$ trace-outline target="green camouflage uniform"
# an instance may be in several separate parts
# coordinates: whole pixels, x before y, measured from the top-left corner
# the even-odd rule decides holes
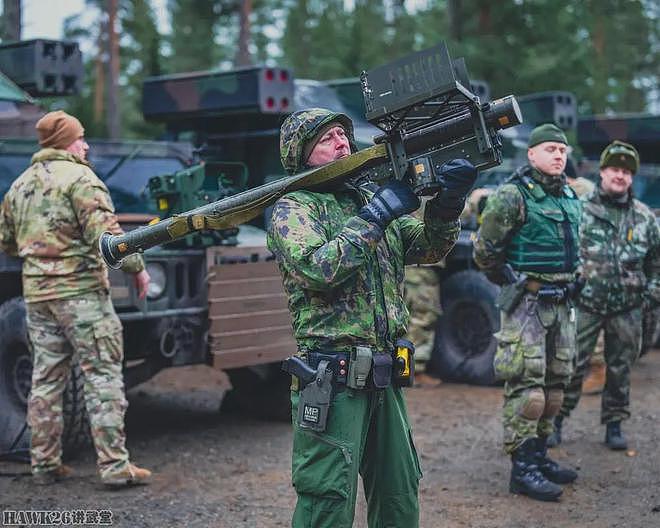
[[[536,296],[528,291],[512,314],[501,313],[501,324],[494,364],[496,375],[505,381],[503,417],[505,452],[512,453],[528,439],[539,436],[546,437],[553,432],[553,417],[559,410],[564,388],[569,384],[575,353],[575,316],[570,302],[554,304],[537,301]],[[474,257],[479,267],[492,277],[508,261],[507,254],[512,239],[527,221],[526,202],[519,183],[506,183],[488,198],[474,246]],[[577,201],[575,194],[566,186],[564,177],[558,178],[545,175],[527,166],[520,172],[530,177],[534,185],[540,185],[548,197],[563,197]],[[552,273],[525,271],[527,277],[546,284],[567,283],[575,280],[575,270]],[[547,214],[561,213],[561,208],[552,203]],[[578,214],[572,226],[577,231]],[[556,236],[560,237],[562,232],[559,223]]]
[[[12,184],[3,201],[0,217],[0,248],[9,254],[23,258],[22,279],[27,311],[28,332],[33,352],[34,368],[28,410],[28,421],[32,428],[31,452],[33,472],[48,472],[61,464],[62,404],[64,390],[69,376],[72,353],[76,353],[84,378],[85,400],[102,477],[126,469],[128,462],[123,423],[126,406],[122,377],[123,342],[121,325],[110,300],[107,271],[97,250],[98,237],[105,231],[121,234],[108,191],[86,163],[67,151],[45,148],[33,156],[31,166]],[[129,258],[122,270],[137,273],[144,267],[141,257]]]
[[[374,353],[391,353],[395,340],[405,335],[408,313],[403,297],[404,268],[406,263],[429,263],[441,259],[454,244],[459,232],[459,222],[440,222],[432,201],[426,209],[425,223],[407,215],[392,222],[385,231],[356,215],[373,193],[369,182],[347,181],[326,192],[299,191],[287,194],[275,203],[268,235],[268,246],[275,255],[282,275],[299,351],[303,357],[311,351],[348,352],[356,345],[369,346]],[[302,430],[294,423],[292,478],[298,497],[292,523],[294,527],[310,526],[339,528],[352,526],[359,473],[363,478],[368,506],[369,526],[404,526],[413,528],[418,525],[418,483],[421,473],[410,430],[402,390],[391,386],[381,391],[345,389],[332,398],[326,432],[318,433]],[[325,110],[297,114],[283,126],[282,138],[296,139],[283,142],[282,160],[289,172],[295,172],[304,165],[298,154],[303,144],[323,124],[340,119]],[[293,416],[297,416],[298,394],[295,389],[292,393]],[[352,141],[350,121],[346,132]]]
[[[630,370],[641,349],[643,310],[646,305],[660,303],[660,234],[655,216],[649,208],[630,196],[621,203],[609,198],[600,188],[585,199],[581,229],[581,258],[583,275],[587,281],[579,300],[578,331],[578,358],[576,371],[566,392],[560,415],[567,416],[577,406],[581,393],[582,381],[601,328],[605,333],[605,358],[607,366],[606,383],[602,399],[601,423],[620,421],[629,417]]]

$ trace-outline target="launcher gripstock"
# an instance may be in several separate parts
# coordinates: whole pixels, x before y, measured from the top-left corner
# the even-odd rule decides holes
[[[284,194],[301,189],[309,189],[354,174],[364,174],[378,182],[392,177],[408,182],[418,194],[432,195],[443,188],[442,165],[448,161],[459,158],[468,159],[478,169],[486,169],[501,164],[501,144],[497,131],[522,123],[522,117],[515,97],[509,96],[482,104],[477,96],[468,90],[469,80],[463,59],[451,60],[445,43],[416,53],[364,73],[361,77],[367,120],[381,129],[384,133],[375,139],[375,145],[323,166],[260,186],[120,235],[103,234],[99,242],[101,255],[110,267],[119,268],[123,258],[163,243],[178,239],[196,231],[233,227],[253,219]]]

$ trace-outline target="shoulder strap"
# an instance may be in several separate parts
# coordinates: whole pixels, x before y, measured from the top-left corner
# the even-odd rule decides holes
[[[507,181],[507,183],[512,183],[518,186],[522,193],[525,199],[528,195],[536,201],[542,200],[546,195],[545,191],[542,189],[541,185],[534,181],[530,174],[531,170],[531,166],[524,166],[515,171]]]

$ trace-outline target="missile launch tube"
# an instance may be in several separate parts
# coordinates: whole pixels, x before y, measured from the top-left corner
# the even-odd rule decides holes
[[[284,194],[302,188],[309,188],[388,161],[387,150],[384,143],[363,150],[319,168],[272,182],[197,208],[150,225],[140,227],[121,235],[103,234],[99,240],[99,250],[104,261],[112,268],[119,268],[123,259],[131,254],[139,253],[163,243],[179,239],[193,232],[208,229],[223,229],[236,226],[252,219]],[[473,116],[466,112],[404,135],[403,140],[407,153],[419,152],[468,135],[474,132]],[[520,124],[522,120],[521,112],[514,96],[508,96],[489,103],[483,115],[487,126],[499,130]]]

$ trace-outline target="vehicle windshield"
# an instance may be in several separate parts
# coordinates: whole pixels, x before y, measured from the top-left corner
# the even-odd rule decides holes
[[[137,213],[157,213],[156,205],[146,194],[147,183],[150,177],[174,173],[186,167],[183,161],[175,157],[137,157],[125,160],[108,179],[108,174],[121,160],[123,156],[115,155],[98,155],[90,154],[90,161],[95,172],[107,185],[117,212],[122,213],[132,212]],[[12,183],[30,164],[32,154],[1,154],[0,159],[0,200],[4,195]]]
[[[117,212],[134,212],[157,213],[156,205],[147,195],[146,191],[148,182],[151,177],[174,173],[184,168],[184,163],[176,158],[162,158],[154,157],[126,159],[108,178],[108,173],[121,161],[121,156],[92,156],[90,160],[96,173],[106,184],[111,194]]]

